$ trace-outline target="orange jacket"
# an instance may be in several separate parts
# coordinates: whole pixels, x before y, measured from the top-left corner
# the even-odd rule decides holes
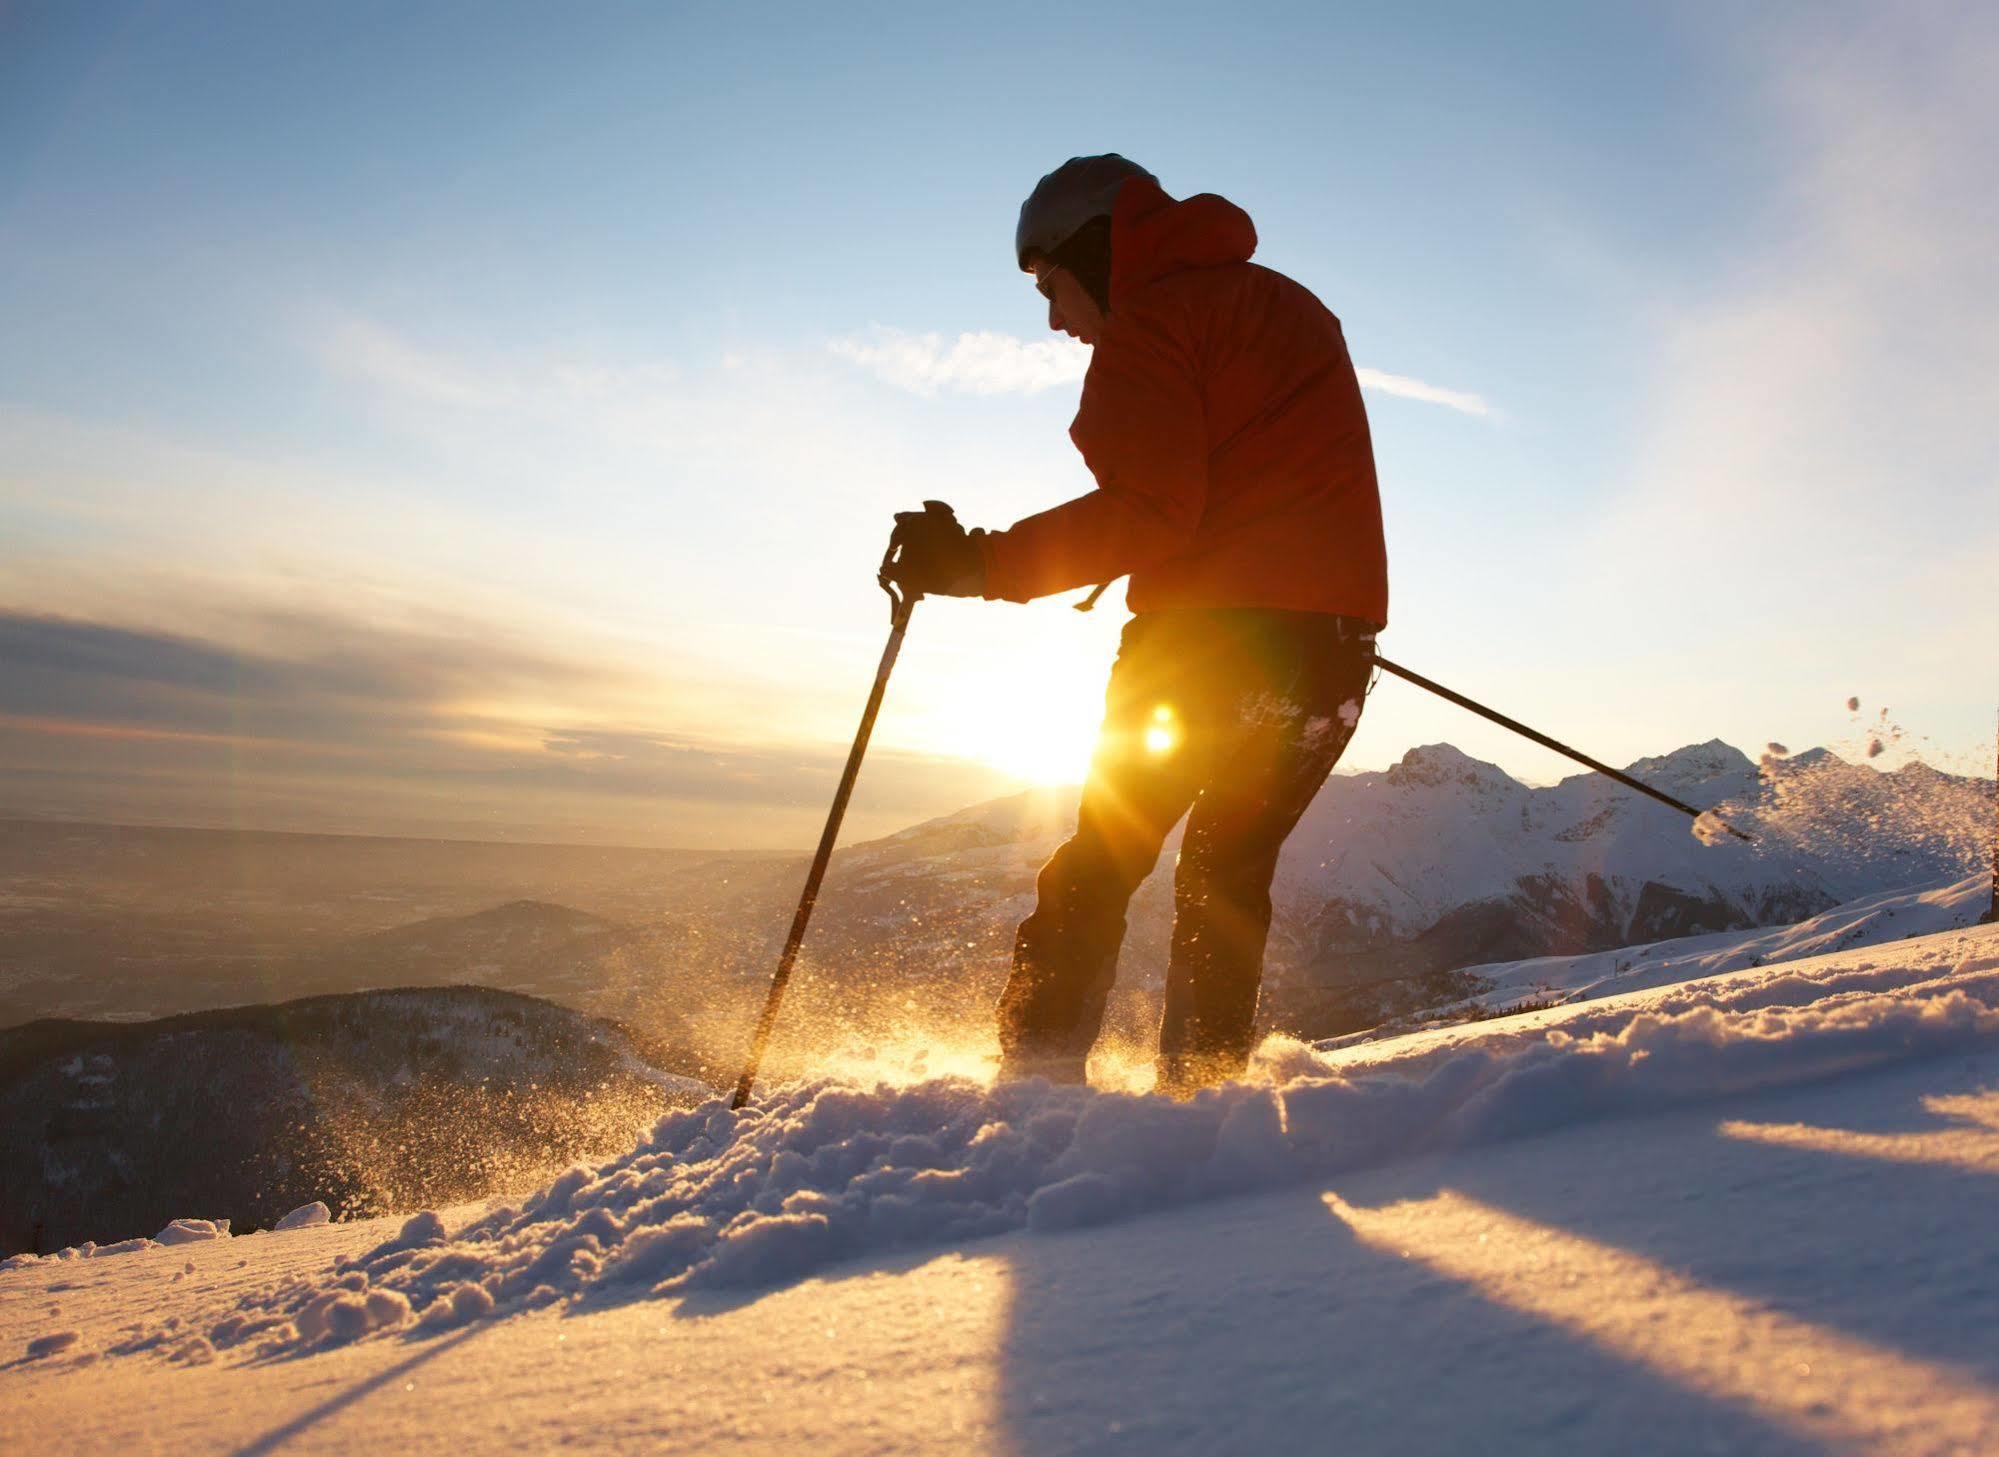
[[[1309,291],[1283,275],[1248,262],[1257,240],[1247,213],[1212,193],[1177,201],[1143,178],[1122,187],[1113,212],[1111,305],[1069,431],[1097,482],[1096,490],[985,537],[988,597],[1022,601],[1131,574],[1126,601],[1134,612],[1187,607],[1267,607],[1351,615],[1386,625],[1386,560],[1372,446],[1363,403],[1339,321]]]

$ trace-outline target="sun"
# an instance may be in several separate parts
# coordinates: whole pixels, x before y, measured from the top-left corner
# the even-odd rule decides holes
[[[982,675],[974,684],[941,693],[922,706],[913,737],[928,751],[974,761],[1037,786],[1048,787],[1081,784],[1087,773],[1103,710],[1102,668],[1096,665],[1043,663],[1031,673]],[[994,681],[1005,682],[1006,692],[991,692]]]
[[[1016,703],[984,715],[981,722],[966,735],[971,756],[1005,772],[1040,785],[1077,784],[1085,777],[1098,728],[1095,712],[1076,712],[1071,705],[1040,700]]]
[[[1118,623],[1107,620],[1082,620],[1064,608],[1038,617],[948,620],[940,613],[931,637],[916,642],[905,678],[897,684],[888,741],[915,753],[975,763],[1035,787],[1078,786],[1086,779],[1105,709],[1107,679],[1116,655]]]

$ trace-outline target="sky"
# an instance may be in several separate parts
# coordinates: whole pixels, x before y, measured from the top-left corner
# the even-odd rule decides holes
[[[892,512],[939,496],[969,524],[1000,527],[1092,487],[1065,434],[1088,355],[1054,335],[1010,248],[1020,198],[1066,156],[1115,149],[1144,162],[1174,195],[1222,192],[1257,220],[1261,262],[1299,278],[1340,315],[1365,388],[1382,482],[1393,600],[1382,652],[1618,764],[1702,740],[1855,749],[1889,714],[1886,757],[1990,772],[1999,614],[1999,313],[1990,240],[1999,233],[1999,15],[1976,5],[1084,5],[1043,13],[932,6],[0,4],[0,815],[712,847],[799,847],[815,838],[888,625],[873,574]],[[854,833],[882,833],[1034,781],[1080,777],[1123,611],[1117,592],[1097,609],[928,600],[917,609],[852,811]],[[1378,687],[1342,768],[1377,769],[1443,740],[1539,783],[1572,766],[1393,681]]]

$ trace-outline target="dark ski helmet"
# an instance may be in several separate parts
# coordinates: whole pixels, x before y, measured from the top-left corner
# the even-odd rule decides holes
[[[1016,260],[1023,271],[1029,270],[1032,253],[1050,254],[1094,218],[1108,216],[1121,186],[1133,177],[1157,181],[1150,172],[1115,152],[1100,155],[1073,158],[1042,178],[1021,207],[1015,241]]]

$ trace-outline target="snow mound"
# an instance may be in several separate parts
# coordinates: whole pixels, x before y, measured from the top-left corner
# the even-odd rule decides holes
[[[172,1221],[155,1235],[152,1243],[163,1246],[172,1246],[226,1239],[230,1236],[230,1220],[226,1218],[216,1220],[181,1218]]]
[[[1812,962],[1662,991],[1644,999],[1334,1051],[1272,1038],[1245,1079],[1186,1101],[1027,1082],[992,1087],[948,1078],[899,1087],[821,1080],[780,1088],[739,1114],[720,1101],[665,1116],[631,1153],[595,1167],[574,1167],[518,1206],[492,1211],[453,1233],[435,1212],[415,1215],[396,1237],[323,1273],[245,1296],[198,1346],[282,1355],[406,1327],[427,1333],[499,1313],[570,1301],[793,1282],[847,1258],[1021,1230],[1059,1230],[1119,1219],[1152,1209],[1335,1175],[1394,1158],[1528,1134],[1609,1115],[1625,1115],[1999,1043],[1999,937],[1979,932],[1934,938],[1893,966]],[[162,1349],[159,1336],[125,1349]]]
[[[331,1211],[324,1201],[313,1201],[290,1211],[273,1225],[274,1232],[284,1232],[304,1228],[321,1226],[330,1223]]]
[[[101,1245],[89,1240],[45,1256],[28,1253],[17,1254],[0,1261],[0,1273],[46,1261],[67,1261],[127,1254],[163,1247],[207,1242],[229,1238],[231,1221],[227,1218],[215,1220],[184,1218],[173,1220],[152,1238],[136,1238]]]
[[[68,1246],[48,1255],[21,1253],[0,1260],[0,1272],[28,1266],[45,1260],[55,1262],[114,1256],[159,1248],[159,1243],[152,1239],[135,1238],[102,1245],[87,1240],[78,1245]]]

